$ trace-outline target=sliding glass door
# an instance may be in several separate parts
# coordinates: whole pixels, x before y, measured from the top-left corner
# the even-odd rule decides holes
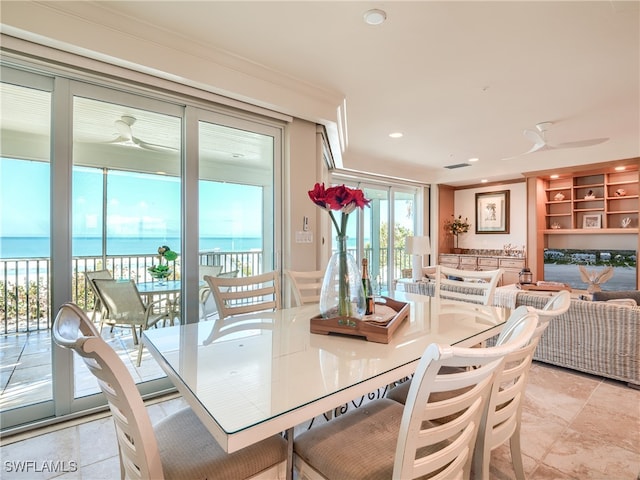
[[[284,124],[227,110],[204,101],[190,105],[191,99],[180,99],[116,86],[91,84],[50,73],[38,75],[3,67],[1,88],[0,229],[0,320],[2,327],[2,393],[0,399],[0,419],[4,430],[105,405],[95,380],[71,352],[54,346],[49,332],[58,307],[69,300],[79,304],[100,329],[102,312],[85,274],[102,270],[115,280],[133,281],[147,303],[157,299],[155,292],[143,291],[143,284],[155,285],[148,268],[162,262],[171,269],[170,279],[180,286],[172,294],[172,318],[180,322],[199,322],[199,265],[211,264],[243,276],[279,268],[281,210],[280,181]],[[154,394],[173,387],[145,348],[138,367],[136,345],[130,328],[103,326],[102,337],[120,354],[143,394]],[[178,255],[170,260],[158,257],[158,247],[168,247]]]
[[[49,331],[52,307],[49,287],[51,272],[51,182],[52,175],[51,150],[51,115],[54,82],[51,78],[2,67],[2,82],[0,86],[0,241],[0,337],[3,341],[0,352],[0,423],[6,424],[6,419],[13,417],[15,423],[53,415],[53,378]]]
[[[264,125],[200,110],[198,123],[199,207],[199,240],[200,264],[221,266],[220,272],[242,276],[254,275],[276,269],[276,246],[279,240],[275,226],[279,223],[280,202],[275,192],[280,190],[277,180],[279,169],[276,159],[280,157],[282,130],[276,126]]]
[[[423,203],[419,188],[392,184],[386,185],[354,181],[350,179],[343,182],[337,175],[332,184],[344,183],[349,187],[362,189],[366,198],[371,200],[369,207],[358,211],[357,221],[351,221],[348,228],[349,236],[348,248],[357,259],[367,258],[373,287],[378,292],[388,292],[394,288],[394,281],[402,277],[402,271],[411,268],[411,257],[405,253],[405,237],[416,235],[420,230],[424,213],[420,207]]]
[[[167,246],[179,256],[169,263],[171,281],[180,281],[181,229],[181,146],[182,108],[110,90],[73,83],[73,112],[72,254],[74,267],[72,277],[77,302],[92,314],[106,341],[118,352],[137,382],[142,383],[165,376],[144,348],[141,364],[137,366],[138,338],[127,324],[103,327],[102,319],[109,316],[104,308],[92,311],[98,300],[86,274],[98,271],[114,279],[132,281],[137,285],[145,305],[161,298],[141,288],[148,285],[153,293],[154,280],[147,269],[159,263],[158,248]],[[98,392],[97,385],[82,362],[75,361],[74,398]],[[175,293],[165,300],[174,302]]]

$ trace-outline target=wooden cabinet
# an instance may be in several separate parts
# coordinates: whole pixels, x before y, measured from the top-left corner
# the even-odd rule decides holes
[[[616,172],[575,175],[545,181],[544,215],[545,223],[545,234],[583,233],[597,233],[597,229],[606,229],[606,233],[619,234],[638,233],[639,189],[638,185],[639,179],[637,170]]]
[[[477,270],[477,257],[473,256],[463,255],[464,256],[460,256],[459,265],[458,269],[465,270],[469,270],[473,271]]]
[[[476,270],[480,271],[493,270],[501,268],[505,271],[498,285],[505,285],[517,283],[519,279],[519,273],[525,266],[525,259],[517,257],[507,257],[486,255],[452,254],[439,254],[439,264],[445,266],[462,270]]]
[[[499,268],[502,268],[504,271],[501,284],[504,285],[514,284],[519,282],[519,275],[521,271],[526,265],[524,258],[513,258],[508,257],[504,258],[499,258]]]
[[[496,257],[477,257],[477,270],[481,271],[490,270],[494,270],[499,268],[499,259]]]
[[[439,257],[439,264],[447,267],[454,268],[458,268],[460,259],[460,255],[450,254],[440,254]]]

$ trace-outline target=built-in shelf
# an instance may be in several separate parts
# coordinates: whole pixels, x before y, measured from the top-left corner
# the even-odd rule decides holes
[[[553,275],[545,267],[545,252],[556,250],[577,251],[628,251],[640,252],[640,229],[639,222],[640,200],[640,157],[575,167],[532,172],[527,173],[528,221],[534,228],[529,228],[527,236],[527,251],[528,265],[537,280],[545,280],[545,274]],[[640,289],[640,277],[636,268],[636,286]]]
[[[554,235],[565,235],[569,234],[574,235],[593,235],[628,234],[633,234],[637,235],[640,231],[638,228],[621,228],[593,229],[589,229],[581,228],[579,229],[551,229],[543,230],[543,234]]]
[[[583,175],[577,175],[546,181],[544,187],[545,196],[544,201],[545,234],[584,233],[592,234],[602,230],[608,233],[623,234],[637,234],[638,230],[639,191],[637,170],[609,173],[591,173]],[[623,221],[629,221],[629,228],[621,228]]]

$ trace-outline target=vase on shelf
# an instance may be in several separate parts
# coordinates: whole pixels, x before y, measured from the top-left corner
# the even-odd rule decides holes
[[[337,243],[337,250],[331,257],[325,273],[321,289],[319,307],[323,318],[339,318],[339,323],[350,326],[355,326],[355,319],[361,319],[365,311],[366,304],[359,269],[354,257],[347,250],[347,237],[339,235],[336,239]]]
[[[458,235],[456,234],[454,234],[454,248],[452,249],[452,253],[456,254],[460,254],[462,253],[462,249],[458,247]]]

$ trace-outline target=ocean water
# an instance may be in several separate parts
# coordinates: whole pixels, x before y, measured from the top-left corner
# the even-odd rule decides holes
[[[181,240],[177,237],[108,237],[107,242],[107,255],[152,255],[156,253],[159,246],[166,245],[179,253]],[[44,258],[50,256],[50,239],[46,237],[0,237],[0,259]],[[216,250],[229,252],[258,250],[262,249],[262,238],[205,237],[200,239],[199,251],[203,252]],[[100,256],[102,249],[102,239],[94,237],[75,237],[72,244],[72,256]]]

